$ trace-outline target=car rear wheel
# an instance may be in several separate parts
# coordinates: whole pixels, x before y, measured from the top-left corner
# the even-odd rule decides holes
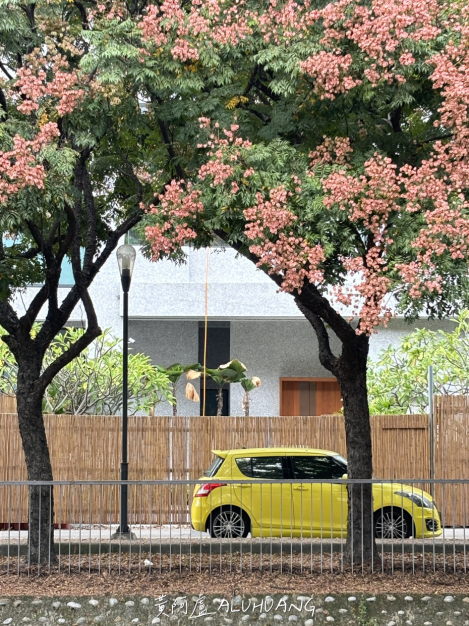
[[[240,509],[235,507],[224,507],[212,513],[209,522],[209,528],[210,536],[214,538],[246,538],[250,529],[250,524],[249,519],[245,513]]]
[[[413,525],[411,516],[405,511],[398,507],[387,507],[376,512],[374,517],[375,533],[375,537],[379,539],[405,539],[411,537],[413,533]]]

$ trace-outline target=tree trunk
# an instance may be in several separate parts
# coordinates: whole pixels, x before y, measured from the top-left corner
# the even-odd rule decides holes
[[[42,411],[42,396],[37,391],[37,382],[40,372],[40,359],[28,359],[18,363],[17,399],[17,407],[19,427],[26,463],[28,481],[53,481],[53,476]],[[28,566],[56,563],[57,558],[54,543],[54,512],[53,489],[51,485],[29,486],[28,547]]]
[[[221,416],[222,415],[223,405],[223,389],[219,387],[217,394],[217,416]]]
[[[249,391],[246,391],[244,395],[243,401],[243,405],[244,413],[245,417],[249,417],[250,413],[250,395]]]
[[[366,380],[369,338],[362,335],[356,337],[355,341],[344,343],[341,356],[338,360],[336,375],[341,389],[343,402],[349,479],[372,479],[372,446]],[[374,535],[372,484],[348,484],[348,505],[347,538],[344,557],[350,563],[363,563],[375,560],[378,556]]]

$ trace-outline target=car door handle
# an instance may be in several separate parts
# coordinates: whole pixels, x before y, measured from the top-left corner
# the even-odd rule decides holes
[[[297,486],[293,488],[296,490],[303,491],[307,491],[308,489],[308,487],[301,486]]]
[[[233,487],[240,488],[247,488],[253,486],[249,484],[236,484],[232,486],[235,486]]]

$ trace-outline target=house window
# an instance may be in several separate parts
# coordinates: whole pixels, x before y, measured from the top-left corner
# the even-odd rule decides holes
[[[282,378],[280,381],[280,414],[283,416],[308,416],[332,414],[340,412],[342,408],[342,401],[340,388],[335,378]]]
[[[75,283],[72,267],[71,261],[68,257],[64,257],[61,267],[61,273],[59,281],[59,287],[72,287]],[[3,243],[4,247],[12,247],[16,242],[20,242],[20,236],[15,239],[3,237]],[[82,261],[83,261],[85,251],[84,248],[81,248],[80,253]],[[34,283],[28,286],[42,286],[43,283]]]
[[[230,322],[209,322],[207,330],[207,351],[206,358],[207,368],[216,369],[221,365],[227,363],[230,359]],[[200,414],[203,414],[204,383],[206,392],[205,405],[205,415],[217,415],[218,386],[213,380],[206,378],[205,384],[202,377],[200,380]],[[204,322],[199,322],[198,355],[198,362],[204,364],[205,330],[205,326]],[[229,385],[224,385],[222,390],[223,402],[222,415],[229,415]]]

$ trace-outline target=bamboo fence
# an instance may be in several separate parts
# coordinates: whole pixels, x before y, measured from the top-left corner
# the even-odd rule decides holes
[[[278,446],[309,447],[330,450],[346,455],[343,417],[338,414],[307,417],[129,417],[129,480],[158,480],[195,479],[201,476],[212,460],[212,450]],[[55,480],[77,481],[90,480],[119,480],[121,443],[121,417],[115,416],[45,415],[44,419]],[[428,480],[430,475],[429,460],[429,424],[427,415],[390,415],[371,417],[374,473],[375,478]],[[435,439],[435,478],[469,478],[469,460],[466,456],[469,425],[469,400],[448,399],[442,398],[435,403],[435,421],[437,432]],[[55,489],[56,523],[109,523],[118,521],[119,489],[99,486],[85,489],[74,485]],[[190,500],[190,488],[185,495],[170,486],[145,486],[131,489],[130,516],[133,523],[187,522],[187,505]],[[27,480],[26,470],[16,413],[0,414],[0,482]],[[4,487],[0,497],[0,523],[27,521],[27,503],[26,490]],[[465,494],[462,487],[455,487],[446,490],[446,502],[441,502],[442,490],[435,492],[448,522],[461,525],[466,518]]]
[[[16,404],[16,396],[2,393],[0,393],[0,413],[15,413],[17,409]]]

